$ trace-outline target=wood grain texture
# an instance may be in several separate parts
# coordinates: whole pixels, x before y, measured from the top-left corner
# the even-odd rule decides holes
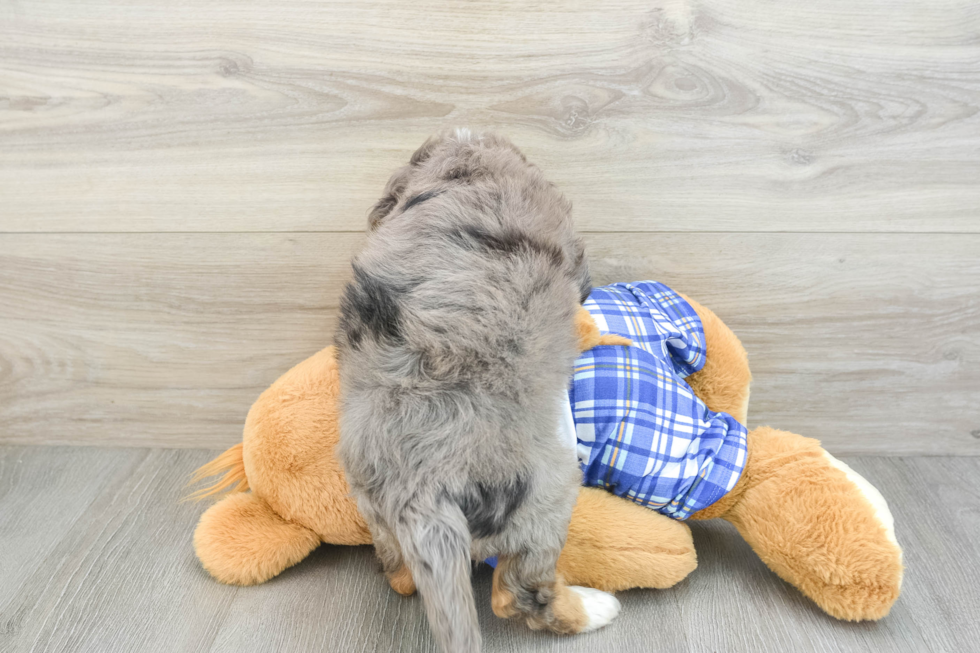
[[[2,448],[0,454],[0,512],[3,516],[0,527],[0,606],[5,606],[0,624],[0,641],[18,629],[20,621],[25,618],[24,611],[8,609],[14,597],[30,590],[33,572],[46,563],[65,535],[91,508],[94,500],[122,476],[126,477],[147,453],[137,448],[105,450],[96,448],[45,451],[28,448]],[[107,470],[104,475],[92,473],[97,469]]]
[[[78,236],[5,236],[0,271],[0,359],[0,413],[10,418],[0,438],[7,441],[85,442],[162,446],[223,446],[238,440],[246,412],[259,393],[288,368],[331,342],[340,289],[349,269],[349,259],[361,236],[252,234],[104,235]]]
[[[594,231],[779,231],[980,232],[980,9],[974,0],[902,1],[887,3],[685,0],[402,2],[396,0],[186,3],[140,0],[87,2],[22,0],[0,4],[0,230],[10,232],[123,231],[357,231],[390,171],[432,132],[455,125],[492,126],[512,136],[576,202],[581,227]]]
[[[147,234],[7,235],[0,237],[0,437],[0,442],[199,447],[226,447],[239,440],[246,412],[260,392],[291,366],[331,342],[341,288],[362,236],[350,234]],[[664,234],[604,234],[586,238],[597,283],[657,278],[712,308],[743,338],[755,374],[749,424],[767,424],[819,438],[835,453],[980,455],[980,296],[980,235]]]
[[[770,425],[820,439],[829,450],[840,453],[898,455],[910,453],[980,455],[980,239],[975,236],[773,234],[725,235],[708,234],[640,237],[631,234],[595,236],[588,241],[597,283],[656,278],[711,308],[738,334],[747,350],[754,377],[749,408],[749,426]]]
[[[214,451],[0,446],[0,559],[13,565],[0,590],[0,651],[7,653],[138,651],[145,653],[224,653],[288,651],[355,652],[436,651],[418,597],[402,598],[389,589],[369,547],[321,547],[310,558],[267,584],[245,589],[219,585],[202,570],[193,555],[190,536],[204,505],[174,503],[188,474]],[[692,524],[701,566],[672,590],[621,592],[623,611],[614,625],[593,634],[563,638],[531,631],[492,616],[489,605],[491,574],[486,566],[477,567],[474,586],[486,651],[671,651],[751,653],[949,652],[971,650],[980,637],[974,609],[980,598],[980,573],[971,561],[980,556],[980,500],[975,481],[980,473],[980,458],[849,458],[845,461],[879,488],[893,509],[907,567],[903,593],[888,617],[877,623],[843,623],[830,618],[768,570],[728,524],[712,522]]]
[[[132,449],[123,450],[52,448],[4,448],[0,452],[5,465],[15,460],[25,467],[11,493],[0,499],[0,510],[5,516],[0,528],[3,555],[34,562],[21,571],[23,577],[10,598],[0,602],[0,622],[5,631],[0,640],[1,651],[207,651],[236,591],[213,582],[195,560],[189,541],[200,506],[177,503],[189,472],[209,459],[211,452]],[[44,483],[47,468],[78,467],[71,477],[75,486],[54,494]],[[61,503],[73,501],[71,494],[94,496],[85,512],[71,521],[59,517]],[[48,532],[56,544],[37,556],[31,551]],[[5,518],[8,514],[27,526],[20,530]]]

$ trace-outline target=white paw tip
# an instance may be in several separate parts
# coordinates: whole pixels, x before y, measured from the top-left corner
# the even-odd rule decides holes
[[[619,613],[621,606],[617,598],[611,594],[592,588],[577,586],[569,586],[569,589],[578,594],[581,598],[588,620],[587,626],[580,632],[589,632],[601,628],[614,620]]]

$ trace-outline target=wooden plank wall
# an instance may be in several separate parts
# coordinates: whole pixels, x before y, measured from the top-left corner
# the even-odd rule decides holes
[[[283,370],[331,341],[340,290],[370,207],[390,173],[431,133],[457,124],[506,132],[569,196],[589,245],[597,282],[658,278],[712,306],[745,341],[755,374],[749,419],[819,437],[834,453],[980,455],[980,8],[973,0],[790,3],[720,0],[657,0],[488,2],[236,2],[20,0],[0,7],[0,442],[221,448],[236,442],[250,401]]]

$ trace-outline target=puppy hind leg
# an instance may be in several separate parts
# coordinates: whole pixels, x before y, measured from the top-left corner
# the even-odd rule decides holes
[[[360,500],[359,508],[369,526],[376,554],[392,589],[403,596],[410,596],[416,592],[416,587],[411,573],[405,563],[401,548],[394,533],[376,514],[368,501]]]
[[[383,565],[384,571],[390,585],[394,591],[404,596],[408,596],[416,593],[416,587],[411,572],[406,565],[399,545],[394,535],[386,527],[378,530],[379,537],[375,537],[375,544],[376,552]]]
[[[492,608],[496,615],[503,618],[521,617],[532,629],[546,629],[559,634],[575,634],[595,630],[609,624],[618,614],[621,605],[613,595],[590,588],[567,586],[555,570],[558,552],[541,552],[500,557],[493,578]]]

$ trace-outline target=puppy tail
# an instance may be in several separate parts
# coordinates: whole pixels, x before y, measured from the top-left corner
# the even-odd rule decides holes
[[[447,500],[442,500],[431,510],[409,509],[396,528],[396,534],[405,560],[423,600],[431,629],[442,649],[448,653],[479,653],[481,640],[471,581],[470,535],[466,519],[458,506]]]

